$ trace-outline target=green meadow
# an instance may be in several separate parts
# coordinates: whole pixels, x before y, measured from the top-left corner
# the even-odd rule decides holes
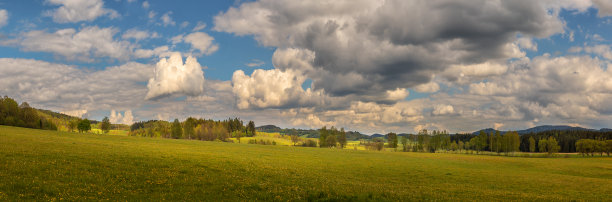
[[[184,140],[107,135],[83,134],[0,126],[0,201],[33,200],[127,200],[131,201],[166,200],[205,200],[209,201],[272,200],[321,200],[392,201],[437,200],[448,201],[465,200],[488,201],[494,200],[589,201],[610,201],[612,197],[612,158],[604,157],[574,158],[528,158],[462,154],[374,151],[326,149]]]

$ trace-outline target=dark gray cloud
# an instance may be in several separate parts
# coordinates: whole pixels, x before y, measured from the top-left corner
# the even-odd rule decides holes
[[[332,96],[356,95],[365,101],[381,101],[386,91],[398,88],[409,88],[429,82],[434,74],[443,71],[453,64],[474,64],[490,61],[501,61],[520,56],[516,54],[518,49],[515,43],[517,35],[536,37],[546,37],[563,31],[564,24],[544,2],[523,0],[515,1],[457,0],[433,1],[337,1],[321,3],[294,1],[278,2],[265,0],[241,4],[239,8],[233,8],[215,17],[215,30],[233,33],[240,35],[253,35],[262,45],[279,47],[278,52],[293,49],[302,54],[309,54],[313,56],[307,65],[280,64],[275,62],[275,67],[281,69],[291,69],[303,71],[313,82],[314,90],[323,90]],[[242,23],[249,20],[249,24]]]

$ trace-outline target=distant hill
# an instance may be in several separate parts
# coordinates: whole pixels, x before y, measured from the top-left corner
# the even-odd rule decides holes
[[[526,134],[543,132],[550,131],[595,131],[608,132],[612,131],[612,129],[607,128],[603,128],[599,130],[586,128],[569,126],[563,125],[543,125],[541,126],[537,126],[532,128],[521,130],[515,131],[521,135]],[[483,131],[488,134],[493,133],[497,130],[490,128],[486,128],[488,129],[484,129],[473,132],[472,134],[477,135],[481,132],[479,131]],[[502,135],[508,131],[499,131]]]
[[[262,126],[256,127],[257,132],[258,131],[267,132],[280,132],[282,129],[281,128],[274,125],[264,125]]]
[[[319,131],[316,129],[284,129],[274,125],[262,125],[264,126],[260,126],[256,127],[256,130],[261,132],[278,133],[289,135],[293,135],[293,134],[297,135],[301,137],[312,138],[319,138]],[[359,133],[361,132],[353,131],[346,131],[346,136],[348,141],[349,140],[370,139],[372,137]]]
[[[386,136],[381,134],[375,133],[377,134],[373,134],[369,137],[374,138],[380,137],[384,138]]]

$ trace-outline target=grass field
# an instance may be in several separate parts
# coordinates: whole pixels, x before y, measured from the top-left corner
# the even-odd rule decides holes
[[[554,201],[567,200],[610,201],[612,197],[612,158],[530,158],[472,155],[463,154],[382,152],[242,144],[120,136],[83,134],[38,130],[0,126],[0,201],[31,200],[231,200],[350,200],[399,201],[422,200],[533,200]]]

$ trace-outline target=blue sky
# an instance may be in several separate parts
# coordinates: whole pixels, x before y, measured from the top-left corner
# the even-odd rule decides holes
[[[255,120],[257,125],[272,124],[284,127],[313,128],[329,125],[367,132],[413,132],[423,129],[445,129],[456,133],[488,127],[511,130],[546,124],[564,124],[598,128],[612,126],[612,105],[604,101],[612,97],[608,66],[611,58],[612,4],[602,0],[489,2],[469,1],[314,1],[310,2],[261,0],[255,1],[151,1],[131,0],[85,1],[45,0],[0,2],[0,77],[3,81],[0,93],[29,103],[34,106],[94,119],[110,116],[113,122],[127,124],[139,120],[185,118],[189,116],[218,119],[236,116]]]

